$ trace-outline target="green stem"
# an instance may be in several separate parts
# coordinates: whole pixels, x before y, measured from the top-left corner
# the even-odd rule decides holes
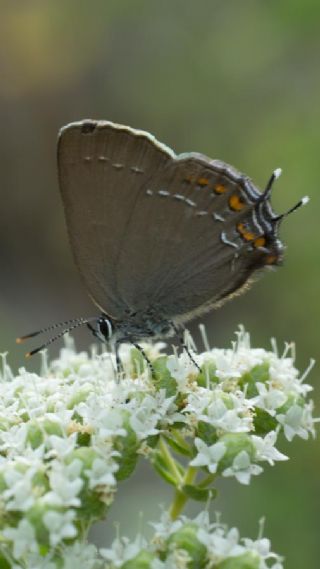
[[[186,442],[184,438],[185,437],[182,437],[178,430],[174,430],[173,432],[172,430],[173,441],[175,441],[181,448],[184,452],[182,453],[190,457],[192,454],[190,447]]]
[[[188,496],[182,492],[178,488],[175,493],[175,496],[169,511],[171,519],[174,520],[179,516],[183,509],[188,499]],[[197,468],[189,466],[182,481],[181,486],[188,484],[192,484],[196,476],[197,472]]]
[[[168,468],[176,479],[179,485],[182,481],[182,477],[180,472],[177,466],[176,462],[172,456],[163,438],[161,436],[160,438],[159,445],[159,449],[161,452],[162,456],[165,461]]]
[[[210,484],[214,481],[216,477],[216,472],[215,474],[211,474],[207,476],[200,481],[198,485],[199,487],[204,488]]]

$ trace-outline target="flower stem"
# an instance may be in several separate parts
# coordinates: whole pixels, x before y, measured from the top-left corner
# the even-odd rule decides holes
[[[201,480],[198,485],[200,486],[198,487],[204,488],[210,484],[214,481],[217,475],[216,476],[216,472],[215,474],[210,474]]]
[[[161,436],[160,438],[159,445],[159,449],[166,464],[166,465],[176,479],[179,484],[182,482],[182,477],[180,472],[177,466],[176,462],[172,456],[163,438]]]
[[[174,520],[179,516],[183,509],[188,499],[188,496],[178,489],[175,491],[175,496],[169,511],[171,519]],[[197,468],[189,466],[184,475],[181,485],[181,487],[186,484],[192,484],[195,478],[197,473]]]

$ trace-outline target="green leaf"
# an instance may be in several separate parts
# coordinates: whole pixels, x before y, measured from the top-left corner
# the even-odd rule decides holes
[[[168,467],[167,463],[160,452],[155,452],[152,456],[151,462],[153,466],[160,476],[167,482],[175,487],[177,486],[178,482],[176,477]],[[177,466],[178,468],[178,464],[177,462]]]
[[[44,526],[43,522],[43,518],[44,514],[48,511],[48,507],[39,500],[24,514],[26,518],[34,528],[36,535],[36,540],[38,544],[42,546],[46,549],[50,546],[50,541],[49,539],[50,535],[48,529]]]
[[[91,435],[88,433],[83,433],[79,432],[77,436],[77,444],[80,446],[89,446],[91,441]]]
[[[47,492],[48,492],[50,487],[48,477],[46,472],[41,470],[38,470],[35,474],[32,479],[32,482],[33,488],[36,488],[36,492],[39,497],[43,495]]]
[[[182,528],[178,530],[168,538],[167,542],[168,548],[168,553],[173,550],[178,549],[185,550],[189,555],[191,560],[188,563],[188,569],[204,569],[206,566],[207,549],[197,538],[198,529],[199,529],[197,525],[190,522],[185,524]]]
[[[121,569],[150,569],[152,561],[156,558],[154,554],[145,550],[141,550],[137,555],[137,556],[121,565]]]
[[[87,469],[91,469],[94,461],[98,456],[96,451],[92,447],[88,447],[82,446],[84,447],[79,447],[73,450],[66,458],[66,463],[69,464],[75,459],[79,459],[83,464],[82,470]]]
[[[37,448],[42,444],[43,440],[43,432],[40,427],[38,423],[34,422],[30,422],[27,428],[27,440],[33,450]]]
[[[242,555],[237,557],[232,557],[221,562],[216,565],[217,569],[259,569],[261,558],[256,554],[251,552],[247,552]]]
[[[256,387],[256,382],[262,383],[266,383],[270,378],[269,367],[269,363],[265,363],[256,365],[248,372],[243,375],[239,380],[239,385],[243,390],[246,386],[246,393],[248,398],[252,398],[258,395],[258,391]]]
[[[185,440],[181,437],[177,439],[174,435],[171,439],[171,437],[165,437],[166,442],[178,453],[179,453],[185,456],[191,457],[192,456],[192,452],[189,445],[185,442]]]
[[[127,418],[123,426],[127,432],[124,437],[117,437],[114,444],[114,448],[120,453],[120,456],[115,458],[115,459],[119,465],[119,469],[115,474],[117,481],[123,480],[129,477],[135,469],[139,456],[137,452],[140,446],[140,444],[135,433],[131,427],[129,423],[129,419]]]
[[[79,522],[81,519],[81,527],[83,531],[84,525],[87,527],[94,521],[104,519],[108,510],[110,506],[105,503],[105,499],[106,497],[103,493],[103,489],[99,490],[99,486],[96,490],[90,490],[87,482],[80,492],[79,497],[81,502],[81,506],[76,508],[78,509],[76,511]],[[113,494],[110,491],[110,495],[109,497]]]
[[[190,498],[197,501],[206,501],[210,498],[215,498],[217,494],[217,490],[213,488],[211,489],[206,488],[202,488],[198,486],[190,485],[184,485],[181,490],[182,492]]]
[[[60,424],[56,422],[51,420],[45,419],[43,425],[43,427],[45,431],[48,435],[54,435],[62,437],[66,436],[65,435],[63,429]]]
[[[157,446],[160,436],[159,434],[154,434],[156,435],[151,435],[147,437],[146,441],[147,445],[151,448],[155,448]]]
[[[216,370],[217,368],[215,364],[211,361],[207,361],[202,365],[201,370],[199,374],[196,379],[198,385],[205,388],[209,385],[213,383],[217,384],[220,380],[219,379],[216,375]]]
[[[232,464],[235,457],[242,451],[246,451],[248,454],[251,460],[253,460],[255,455],[255,448],[250,436],[245,433],[228,433],[220,437],[219,442],[223,442],[226,447],[226,452],[219,462],[218,472],[221,472],[227,468]]]
[[[67,404],[67,408],[69,409],[73,409],[74,408],[82,402],[86,402],[90,393],[92,390],[92,388],[88,386],[82,386],[80,389],[75,392],[69,400]],[[79,415],[79,418],[82,422],[82,419]]]
[[[281,407],[277,408],[277,413],[286,414],[288,411],[293,405],[297,405],[303,408],[305,404],[305,400],[302,396],[298,396],[291,394],[290,393],[287,400]]]
[[[255,432],[258,436],[262,436],[277,428],[277,420],[273,417],[266,411],[257,407],[255,410],[254,423]]]
[[[5,557],[0,553],[0,568],[3,569],[10,569],[11,567],[11,566]]]
[[[167,367],[168,356],[161,356],[152,363],[154,370],[154,384],[158,390],[165,389],[166,393],[166,397],[173,396],[177,394],[177,384],[175,379],[171,377],[170,373]]]
[[[199,421],[197,428],[197,432],[196,433],[197,437],[201,438],[207,445],[211,445],[217,442],[218,440],[216,428],[211,425],[207,422]]]

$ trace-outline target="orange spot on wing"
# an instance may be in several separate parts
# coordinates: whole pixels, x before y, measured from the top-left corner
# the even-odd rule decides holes
[[[247,241],[253,241],[255,238],[255,234],[251,231],[249,231],[243,223],[239,223],[237,226],[237,230],[246,242]]]
[[[255,239],[254,244],[255,248],[264,247],[266,243],[266,241],[265,237],[262,236]]]
[[[200,177],[199,179],[198,177],[197,183],[198,185],[203,186],[207,186],[209,184],[209,180],[208,179],[204,177]]]
[[[237,211],[241,211],[245,206],[245,204],[240,198],[237,194],[232,194],[229,199],[229,205],[232,210]]]
[[[266,264],[275,264],[277,262],[278,258],[276,255],[271,254],[266,257]]]
[[[226,192],[226,187],[224,185],[220,184],[216,184],[214,187],[214,189],[215,193],[220,194],[222,194]]]

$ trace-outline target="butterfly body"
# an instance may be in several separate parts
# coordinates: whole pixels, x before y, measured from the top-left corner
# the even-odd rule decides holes
[[[178,328],[174,323],[157,316],[156,313],[143,312],[140,314],[138,313],[129,315],[124,320],[118,321],[112,320],[108,315],[103,313],[97,320],[97,333],[105,340],[113,339],[117,341],[124,341],[124,338],[131,341],[142,341],[150,338],[159,339],[171,337],[177,332]]]

